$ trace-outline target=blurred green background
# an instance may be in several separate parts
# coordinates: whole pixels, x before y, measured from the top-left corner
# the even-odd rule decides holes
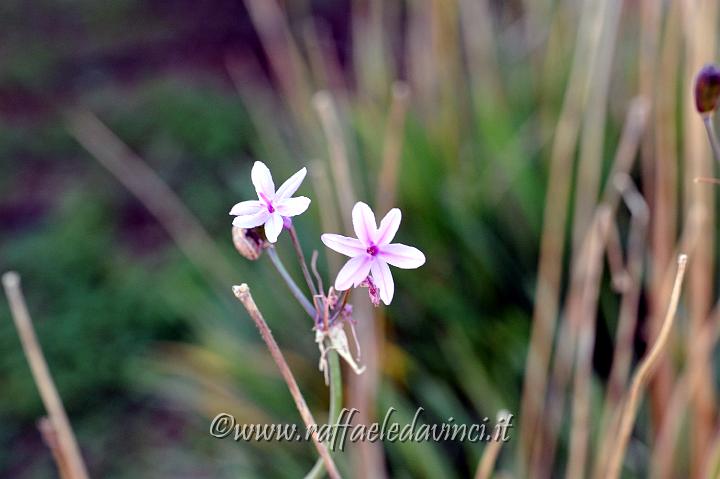
[[[248,282],[318,417],[327,406],[327,392],[316,366],[318,353],[309,324],[266,261],[248,262],[233,250],[228,212],[234,203],[254,196],[248,172],[254,160],[267,162],[278,183],[305,164],[312,171],[299,193],[313,197],[310,211],[295,221],[307,253],[318,248],[327,285],[336,270],[319,243],[325,205],[314,189],[313,170],[329,174],[331,161],[311,94],[322,89],[330,92],[336,103],[357,196],[376,207],[395,80],[409,88],[407,119],[398,134],[402,144],[394,204],[404,211],[398,240],[421,248],[429,260],[419,271],[395,271],[396,298],[378,323],[383,335],[378,410],[394,405],[405,418],[424,406],[429,423],[453,416],[459,422],[475,422],[504,408],[518,414],[532,305],[547,172],[548,141],[565,92],[579,8],[565,4],[549,40],[546,24],[528,33],[523,22],[524,2],[491,2],[475,49],[461,48],[470,27],[461,32],[456,2],[364,2],[309,0],[283,2],[290,31],[300,44],[304,82],[283,81],[268,49],[243,2],[223,0],[5,1],[0,6],[0,269],[19,271],[36,329],[93,477],[301,477],[312,465],[314,450],[308,445],[243,444],[212,439],[207,432],[210,417],[227,409],[248,422],[299,422],[295,408],[253,326],[230,293],[230,285]],[[185,255],[149,210],[71,136],[65,114],[77,108],[91,110],[170,186],[210,235],[215,245],[198,245],[217,261],[204,270]],[[0,476],[10,478],[54,477],[54,466],[34,423],[44,413],[5,303],[0,309]],[[386,464],[391,477],[467,477],[473,473],[483,447],[467,443],[385,444]],[[635,39],[620,44],[604,141],[615,146],[634,82]],[[599,321],[597,368],[606,374],[610,327]],[[635,9],[630,5],[620,31],[632,31]],[[616,308],[617,298],[604,293],[600,310]],[[513,467],[512,447],[500,457],[501,467]],[[287,237],[280,239],[280,254],[291,258]],[[540,68],[538,45],[551,41]],[[253,1],[257,15],[274,17]],[[607,171],[613,147],[600,168]],[[352,301],[367,301],[362,290]],[[345,470],[352,459],[338,459]],[[373,16],[382,3],[383,18]],[[285,58],[275,59],[292,71]]]

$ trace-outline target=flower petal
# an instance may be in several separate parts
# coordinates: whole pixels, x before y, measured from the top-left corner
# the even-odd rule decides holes
[[[230,211],[230,215],[236,216],[247,215],[251,215],[256,213],[265,206],[259,201],[257,200],[252,200],[248,201],[245,201],[235,204]]]
[[[329,248],[337,252],[347,256],[354,257],[366,253],[366,248],[358,239],[335,234],[323,234],[321,237],[321,241]]]
[[[364,254],[355,257],[351,259],[341,268],[335,281],[335,289],[339,291],[343,291],[348,289],[353,286],[356,286],[366,279],[370,271],[371,265],[374,262],[371,256]]]
[[[263,162],[257,161],[256,160],[251,171],[251,178],[259,198],[262,198],[262,195],[269,199],[273,199],[275,195],[275,188],[271,173],[267,167]]]
[[[307,197],[301,196],[302,197],[288,198],[275,203],[275,210],[282,216],[289,217],[298,215],[306,211],[310,204],[311,200]]]
[[[306,176],[307,170],[304,166],[302,169],[297,172],[284,182],[278,189],[275,196],[275,200],[277,201],[290,198],[297,190]]]
[[[279,235],[282,231],[283,227],[283,221],[282,217],[279,213],[275,212],[269,216],[265,224],[265,228],[264,229],[266,237],[270,243],[275,243],[277,240]]]
[[[268,211],[263,208],[254,214],[237,216],[233,221],[233,226],[244,228],[253,228],[261,225],[265,223],[270,215]]]
[[[376,245],[381,246],[386,245],[392,241],[400,225],[401,219],[401,211],[397,208],[392,208],[381,221],[378,230],[376,238]]]
[[[390,269],[387,263],[382,260],[375,260],[371,266],[371,271],[374,282],[379,289],[381,300],[387,305],[389,305],[394,295],[394,283]]]
[[[374,214],[368,205],[362,202],[357,202],[353,208],[352,213],[353,226],[357,237],[363,244],[368,245],[374,244],[377,233],[377,228]]]
[[[399,243],[384,245],[380,250],[378,256],[393,266],[404,269],[414,269],[422,266],[425,262],[425,256],[419,249]]]

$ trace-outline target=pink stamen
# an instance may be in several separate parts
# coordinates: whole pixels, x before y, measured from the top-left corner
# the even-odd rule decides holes
[[[264,193],[259,193],[259,196],[266,202],[268,211],[271,213],[275,213],[275,209],[272,203]]]
[[[376,245],[372,245],[366,249],[366,252],[372,256],[376,256],[378,254],[379,250],[377,246]]]

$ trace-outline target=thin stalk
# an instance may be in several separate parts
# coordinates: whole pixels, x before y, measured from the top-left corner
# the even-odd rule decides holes
[[[328,349],[327,359],[330,375],[330,404],[328,418],[328,424],[337,424],[342,409],[343,397],[342,372],[337,352],[333,349]],[[324,464],[322,459],[318,459],[313,467],[304,478],[307,479],[317,479],[321,478],[325,470]],[[329,347],[328,343],[325,347]]]
[[[34,330],[21,288],[19,275],[14,272],[7,272],[2,277],[2,281],[9,303],[11,312],[24,352],[43,403],[48,414],[48,420],[54,433],[54,442],[48,444],[56,459],[59,470],[63,479],[87,479],[89,476],[74,434],[61,399],[53,380],[40,345]]]
[[[327,356],[327,362],[329,370],[330,380],[330,399],[329,422],[335,424],[340,413],[343,401],[342,371],[338,356],[336,351],[326,344]],[[292,278],[287,271],[274,248],[272,247],[267,249],[268,256],[295,298],[301,305],[312,319],[316,319],[319,313],[311,304],[303,294],[299,287]],[[326,459],[321,456],[306,477],[308,479],[321,478],[326,469]],[[304,266],[304,259],[299,252],[298,256],[300,261]],[[293,243],[299,246],[299,242],[293,239]],[[291,234],[295,233],[293,229]]]
[[[290,236],[297,256],[299,261],[304,278],[307,284],[310,291],[312,297],[315,297],[318,293],[317,289],[315,285],[312,280],[305,258],[304,254],[294,227],[292,225],[289,229]]]
[[[286,383],[305,425],[308,429],[314,428],[311,437],[329,475],[333,479],[339,479],[340,475],[326,447],[319,439],[315,421],[311,413],[295,379],[287,363],[267,324],[253,299],[247,284],[233,286],[233,292],[245,308],[258,329]]]
[[[713,155],[716,161],[720,162],[720,148],[711,115],[703,115],[703,121],[708,138],[712,149]]]
[[[350,290],[346,290],[343,294],[342,299],[340,303],[336,308],[336,310],[333,316],[330,320],[330,323],[333,323],[341,313],[347,303],[349,296]]]
[[[317,282],[318,287],[320,291],[324,291],[324,287],[322,278],[318,271],[317,266],[318,253],[317,250],[314,250],[311,259],[311,268]]]
[[[287,285],[291,293],[300,304],[310,317],[314,320],[317,316],[316,310],[310,302],[305,296],[290,275],[276,252],[274,247],[267,248],[267,253],[276,269]]]
[[[501,439],[500,432],[496,431],[491,438],[482,455],[475,474],[475,479],[490,479],[494,469],[496,461],[502,447],[503,443]],[[503,410],[498,413],[498,423],[503,420],[506,424],[511,418],[509,415],[508,411]]]
[[[619,477],[623,459],[635,419],[644,387],[647,383],[668,341],[674,323],[687,262],[687,255],[681,254],[678,259],[678,267],[667,313],[660,332],[655,343],[645,357],[635,373],[622,414],[614,449],[610,457],[607,477],[611,479]]]

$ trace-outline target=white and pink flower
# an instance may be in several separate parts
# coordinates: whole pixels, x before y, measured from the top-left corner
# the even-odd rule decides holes
[[[375,216],[369,206],[361,201],[354,205],[352,213],[353,225],[357,239],[335,234],[322,234],[321,239],[326,246],[351,258],[341,269],[335,281],[335,288],[340,291],[359,286],[371,276],[373,285],[379,289],[380,299],[389,306],[394,294],[394,284],[389,265],[404,269],[416,269],[425,263],[425,255],[416,248],[398,243],[391,243],[399,227],[401,220],[401,211],[397,208],[390,209],[377,227]]]
[[[255,187],[258,196],[258,200],[243,201],[234,205],[229,214],[237,217],[233,221],[234,226],[247,229],[264,225],[265,236],[270,243],[275,243],[283,228],[285,219],[298,215],[307,210],[311,200],[305,196],[291,197],[297,191],[305,177],[307,172],[306,168],[301,169],[282,184],[276,191],[271,173],[264,163],[256,161],[253,166],[251,173],[252,182]]]

